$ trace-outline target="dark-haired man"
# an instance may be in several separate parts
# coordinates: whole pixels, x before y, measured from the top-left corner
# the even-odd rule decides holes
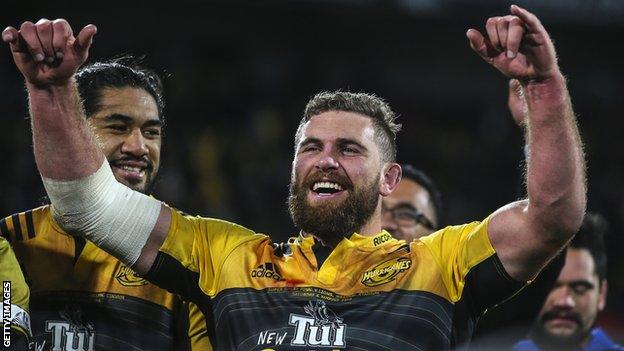
[[[571,351],[575,350],[584,351],[617,351],[624,350],[622,346],[615,344],[596,324],[597,314],[605,308],[607,293],[607,282],[606,278],[607,260],[604,236],[607,230],[607,224],[604,218],[598,214],[592,214],[588,213],[585,218],[583,224],[567,249],[566,261],[554,287],[546,299],[530,335],[530,339],[519,342],[513,349],[520,351]]]
[[[402,178],[392,194],[382,199],[382,227],[396,238],[410,242],[421,237],[432,233],[439,228],[442,209],[441,195],[435,183],[425,172],[407,164],[402,164]]]
[[[134,350],[182,350],[190,347],[194,350],[207,350],[209,341],[206,336],[203,316],[193,305],[189,314],[189,307],[173,294],[147,282],[126,265],[79,236],[68,234],[53,221],[50,205],[46,205],[0,220],[0,232],[10,238],[31,286],[31,308],[34,345],[37,351],[48,350],[62,351],[69,350],[124,350],[130,347]],[[149,193],[160,164],[160,153],[164,106],[161,82],[156,74],[133,63],[131,57],[84,66],[76,75],[77,86],[87,118],[112,169],[116,180],[139,192]]]
[[[211,340],[217,350],[280,350],[341,349],[439,350],[451,348],[469,338],[477,314],[513,293],[542,268],[579,228],[585,205],[584,160],[565,82],[559,70],[552,41],[538,19],[528,11],[513,5],[509,16],[492,18],[486,23],[487,37],[472,28],[467,34],[471,47],[487,62],[508,76],[523,80],[530,113],[530,146],[540,150],[530,158],[528,199],[506,205],[481,222],[449,227],[407,245],[381,230],[381,199],[394,191],[402,173],[396,158],[395,135],[399,128],[388,104],[373,95],[343,92],[319,93],[308,103],[296,134],[289,203],[292,219],[302,229],[301,235],[284,244],[275,244],[267,237],[226,221],[189,216],[117,183],[83,120],[72,75],[87,56],[96,28],[90,24],[74,37],[66,20],[25,22],[20,29],[6,28],[2,39],[10,45],[15,63],[25,77],[31,104],[36,162],[53,205],[55,219],[69,230],[76,230],[121,259],[146,278],[198,304],[209,321]],[[50,152],[59,146],[68,151],[56,156]]]

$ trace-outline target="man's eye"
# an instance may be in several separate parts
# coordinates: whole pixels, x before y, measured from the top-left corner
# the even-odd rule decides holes
[[[572,290],[577,294],[581,295],[584,294],[592,288],[586,285],[580,284],[578,285],[576,285],[572,286]]]
[[[345,147],[344,149],[343,147],[343,152],[347,154],[356,154],[360,152],[356,149],[351,147]]]
[[[157,137],[161,135],[161,131],[157,129],[148,129],[143,132],[146,136],[151,137]]]
[[[319,150],[320,149],[316,146],[307,146],[301,149],[302,152],[311,152]]]
[[[414,211],[413,211],[406,209],[399,209],[395,210],[395,216],[399,219],[413,219],[417,218],[417,213]]]
[[[109,129],[116,131],[124,131],[126,130],[126,126],[122,125],[109,125],[108,128]]]

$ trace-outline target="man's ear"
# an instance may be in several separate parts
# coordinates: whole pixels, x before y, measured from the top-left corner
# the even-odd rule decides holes
[[[384,197],[390,195],[395,189],[398,185],[401,179],[402,171],[400,165],[396,163],[387,163],[384,167],[380,185],[379,193]]]
[[[606,278],[600,283],[600,287],[598,301],[598,310],[599,312],[603,310],[604,309],[606,305],[607,295],[608,286]]]

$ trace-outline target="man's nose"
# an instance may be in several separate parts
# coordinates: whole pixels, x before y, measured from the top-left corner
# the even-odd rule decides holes
[[[333,154],[329,152],[326,152],[322,154],[316,162],[315,167],[322,171],[326,172],[332,170],[338,169],[339,165],[338,161],[337,160]]]
[[[127,136],[122,145],[121,151],[124,153],[131,154],[138,157],[144,156],[148,153],[148,149],[142,132],[140,129],[136,128]]]
[[[555,293],[554,302],[554,306],[561,308],[571,309],[575,307],[575,301],[571,293],[570,288],[566,287],[560,287]]]

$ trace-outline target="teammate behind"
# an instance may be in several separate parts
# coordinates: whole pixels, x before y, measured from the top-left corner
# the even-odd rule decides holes
[[[535,323],[529,339],[522,341],[515,345],[514,350],[523,351],[567,351],[571,350],[588,351],[622,351],[624,347],[616,344],[609,338],[603,330],[596,326],[597,314],[605,308],[607,297],[607,281],[606,277],[607,259],[604,237],[607,230],[607,223],[601,215],[588,213],[581,228],[569,245],[565,264],[559,276],[555,285],[546,299]]]
[[[506,75],[520,80],[525,88],[529,110],[529,148],[540,150],[528,159],[528,199],[506,205],[481,222],[446,228],[407,245],[381,230],[381,198],[391,194],[401,177],[401,168],[395,161],[395,135],[399,128],[387,103],[372,95],[341,92],[318,94],[308,103],[296,135],[289,203],[292,218],[303,234],[284,245],[274,245],[268,237],[225,221],[187,216],[116,182],[84,121],[72,75],[87,57],[96,28],[90,24],[74,37],[66,20],[25,22],[20,29],[6,28],[2,39],[10,44],[15,62],[25,78],[31,104],[36,162],[54,207],[55,217],[67,229],[76,230],[112,253],[152,281],[197,303],[210,322],[209,334],[217,350],[309,349],[315,347],[411,350],[446,350],[469,338],[477,315],[510,295],[538,273],[579,228],[585,208],[584,158],[565,82],[559,70],[552,41],[536,16],[523,9],[512,5],[510,15],[487,20],[487,38],[474,29],[467,33],[472,48],[487,62]],[[254,271],[273,272],[268,276]]]
[[[4,237],[4,232],[0,226],[0,280],[2,283],[2,328],[3,332],[0,344],[0,350],[17,350],[21,351],[29,349],[29,341],[32,334],[30,325],[29,308],[29,289],[26,283],[19,265],[8,241]],[[10,323],[10,330],[6,330],[5,323]],[[5,312],[9,312],[6,316]]]
[[[203,316],[194,306],[189,317],[188,305],[174,295],[148,282],[118,260],[79,236],[67,234],[52,218],[50,205],[48,205],[0,219],[0,226],[11,239],[18,258],[22,264],[31,285],[31,312],[35,345],[38,350],[125,350],[131,345],[133,350],[186,350],[190,341],[194,350],[208,350]],[[132,63],[133,59],[128,58],[96,63],[83,67],[75,76],[86,117],[99,142],[99,146],[110,164],[116,180],[135,190],[148,195],[159,169],[164,119],[164,102],[160,78],[153,72]]]
[[[442,204],[441,195],[434,181],[422,171],[409,164],[402,164],[402,177],[394,192],[382,199],[382,228],[392,234],[394,238],[404,240],[408,242],[430,234],[439,228],[442,211]]]

